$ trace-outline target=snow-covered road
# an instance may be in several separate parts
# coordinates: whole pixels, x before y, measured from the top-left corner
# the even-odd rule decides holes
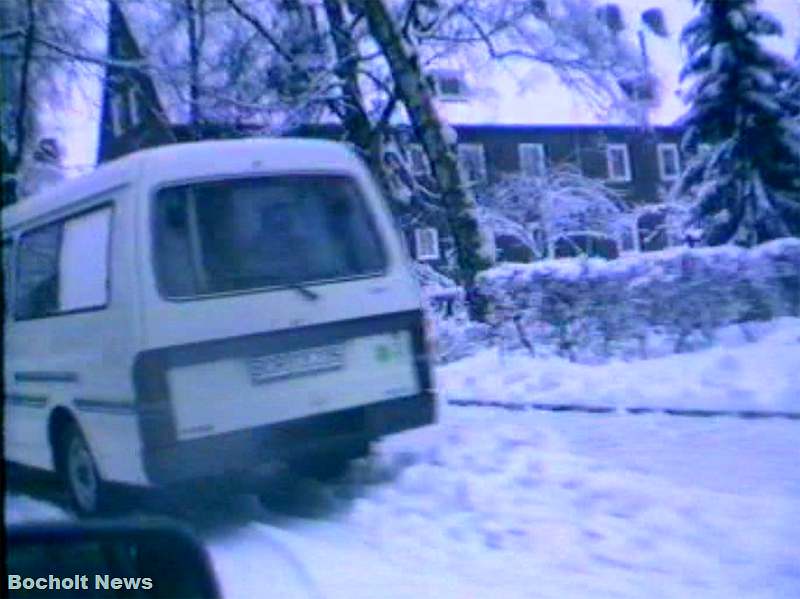
[[[758,421],[647,416],[525,413],[446,407],[441,425],[395,437],[381,446],[377,459],[356,465],[343,482],[323,485],[310,481],[294,481],[276,496],[272,511],[263,511],[254,498],[245,497],[189,508],[185,516],[207,544],[227,597],[689,597],[800,597],[800,423],[789,421]],[[57,507],[13,494],[6,501],[8,521],[60,515]]]
[[[800,420],[777,419],[695,418],[654,415],[557,413],[457,407],[442,404],[440,424],[385,440],[371,460],[356,463],[342,481],[325,485],[306,480],[283,481],[266,511],[251,496],[188,506],[182,515],[206,543],[227,597],[468,598],[610,597],[621,598],[800,598]],[[552,393],[553,385],[583,390],[585,401],[624,401],[626,389],[645,389],[648,378],[659,376],[657,401],[670,400],[663,390],[671,383],[680,404],[687,389],[706,393],[716,407],[741,406],[747,396],[764,408],[770,398],[759,392],[757,366],[773,374],[763,387],[780,391],[776,401],[784,409],[800,396],[794,364],[800,364],[796,319],[756,344],[732,346],[642,363],[589,367],[513,356],[491,367],[495,387],[465,380],[477,372],[457,363],[440,370],[443,397],[467,390],[518,397],[520,390],[540,383],[544,372],[551,373],[541,393]],[[58,507],[13,490],[6,498],[7,522],[66,516]],[[760,366],[747,359],[761,353]]]

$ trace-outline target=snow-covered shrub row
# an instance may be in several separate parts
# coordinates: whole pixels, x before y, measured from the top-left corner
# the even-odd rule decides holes
[[[488,297],[493,309],[492,319],[497,327],[513,322],[515,327],[506,327],[534,352],[537,346],[555,347],[559,354],[575,359],[578,354],[604,356],[632,353],[645,357],[653,335],[668,339],[677,353],[713,341],[715,330],[724,325],[770,319],[779,316],[800,314],[800,239],[782,239],[749,250],[731,246],[698,249],[674,248],[658,252],[630,255],[614,261],[576,258],[544,261],[531,264],[505,264],[480,275],[479,292]]]
[[[421,263],[414,263],[414,274],[420,286],[423,300],[423,307],[427,321],[427,336],[435,357],[439,362],[447,362],[459,359],[470,355],[476,350],[487,345],[492,329],[487,325],[470,321],[467,313],[463,288],[428,265]]]

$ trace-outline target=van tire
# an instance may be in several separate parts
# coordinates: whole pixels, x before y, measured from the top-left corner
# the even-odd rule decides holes
[[[86,517],[103,513],[108,511],[109,503],[109,492],[108,485],[101,479],[93,456],[84,436],[75,422],[67,422],[58,435],[57,452],[56,451],[58,473],[68,494],[70,505],[79,516]]]

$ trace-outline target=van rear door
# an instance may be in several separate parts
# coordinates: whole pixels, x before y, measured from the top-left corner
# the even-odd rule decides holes
[[[153,256],[164,330],[158,332],[166,347],[157,350],[165,391],[170,395],[177,439],[183,440],[269,424],[420,393],[423,384],[418,367],[419,300],[406,268],[400,268],[375,215],[376,206],[369,204],[359,184],[347,175],[302,173],[218,180],[165,187],[157,192],[153,209]]]

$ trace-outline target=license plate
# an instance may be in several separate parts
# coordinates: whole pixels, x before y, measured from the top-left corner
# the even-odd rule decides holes
[[[277,379],[299,376],[326,371],[341,369],[344,365],[344,345],[340,344],[319,347],[253,358],[248,361],[248,366],[251,382],[255,384],[261,384]]]

